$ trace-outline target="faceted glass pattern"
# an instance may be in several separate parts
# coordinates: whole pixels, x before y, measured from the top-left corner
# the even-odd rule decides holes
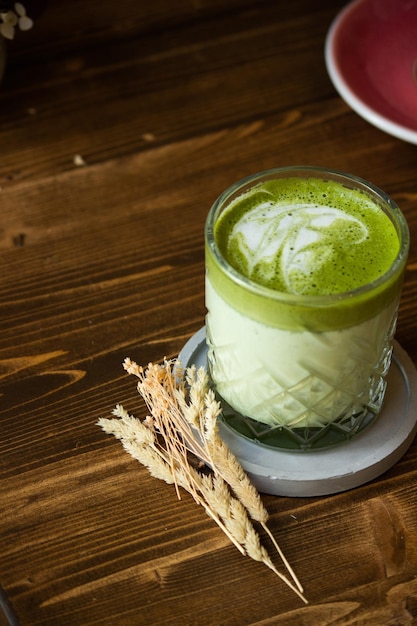
[[[223,408],[222,420],[231,428],[243,436],[269,447],[280,449],[305,450],[329,447],[347,441],[371,424],[381,410],[386,387],[386,377],[391,363],[392,345],[396,322],[395,315],[379,360],[374,366],[368,362],[351,363],[349,375],[346,371],[338,387],[331,386],[328,381],[320,378],[317,371],[311,372],[294,386],[283,389],[280,381],[276,381],[276,401],[285,408],[285,423],[279,423],[279,415],[275,426],[242,415],[235,410],[216,392]],[[216,362],[221,356],[222,350],[220,346],[213,346],[209,323],[211,318],[208,314],[206,331],[208,348],[208,368],[210,373],[218,369]],[[299,417],[311,410],[317,412],[319,426],[298,428],[296,424]],[[363,381],[363,370],[369,370],[368,384],[359,394],[354,382],[358,379]],[[253,377],[242,384],[252,384],[260,373],[253,371]],[[294,416],[288,425],[288,414]],[[230,353],[231,345],[224,348]]]

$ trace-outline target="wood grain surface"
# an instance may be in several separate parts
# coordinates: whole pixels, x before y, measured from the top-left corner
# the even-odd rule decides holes
[[[309,602],[307,607],[265,567],[243,557],[186,492],[179,502],[172,487],[154,479],[95,424],[119,403],[139,417],[147,415],[132,381],[121,368],[126,355],[143,365],[177,355],[187,339],[205,323],[203,225],[210,205],[225,188],[243,176],[268,168],[290,165],[318,165],[344,170],[374,182],[394,198],[407,216],[412,239],[396,338],[417,364],[417,147],[389,136],[361,119],[340,99],[327,76],[323,52],[327,29],[344,3],[340,0],[262,0],[155,0],[148,2],[50,1],[30,32],[18,34],[8,47],[7,71],[0,88],[0,539],[1,626],[128,626],[132,625],[237,626],[413,625],[417,623],[417,448],[415,443],[393,468],[371,483],[341,494],[317,498],[261,497],[270,514],[270,527],[302,582]]]

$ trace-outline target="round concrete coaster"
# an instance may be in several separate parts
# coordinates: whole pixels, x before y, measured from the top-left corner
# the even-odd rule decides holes
[[[333,494],[357,487],[377,477],[393,466],[404,454],[412,442],[417,430],[417,371],[411,360],[398,343],[394,342],[393,360],[387,380],[387,388],[383,408],[377,419],[366,429],[350,441],[327,449],[303,452],[277,450],[248,439],[236,432],[223,422],[219,420],[219,430],[223,439],[239,460],[258,491],[274,495],[306,497]],[[207,350],[204,326],[186,343],[179,355],[182,367],[193,365],[206,367]]]

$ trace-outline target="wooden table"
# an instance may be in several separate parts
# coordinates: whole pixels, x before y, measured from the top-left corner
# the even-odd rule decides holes
[[[132,380],[121,367],[126,355],[144,365],[176,356],[188,338],[205,323],[203,227],[210,204],[229,185],[247,174],[277,166],[306,164],[331,167],[356,174],[382,187],[402,207],[410,226],[412,241],[396,338],[417,364],[416,294],[417,290],[417,148],[379,131],[358,116],[338,96],[327,75],[323,55],[324,39],[332,20],[344,4],[343,0],[294,1],[212,0],[89,2],[50,2],[30,33],[18,33],[9,48],[8,68],[0,90],[0,311],[1,441],[0,578],[5,616],[0,623],[25,626],[214,625],[417,624],[417,444],[413,444],[399,463],[372,483],[338,495],[308,498],[261,497],[270,514],[270,527],[303,584],[310,604],[305,606],[267,567],[243,557],[186,492],[179,503],[173,487],[155,479],[95,424],[119,403],[142,419],[147,413]]]

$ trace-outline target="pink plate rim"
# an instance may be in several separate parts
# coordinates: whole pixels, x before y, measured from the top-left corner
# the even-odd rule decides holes
[[[417,144],[417,131],[391,119],[365,102],[359,93],[353,89],[346,76],[342,71],[336,59],[336,38],[344,27],[349,26],[349,19],[357,7],[368,4],[370,0],[354,0],[341,10],[331,24],[326,37],[325,44],[325,62],[329,76],[335,88],[343,99],[354,111],[371,124],[389,134],[410,143]]]

